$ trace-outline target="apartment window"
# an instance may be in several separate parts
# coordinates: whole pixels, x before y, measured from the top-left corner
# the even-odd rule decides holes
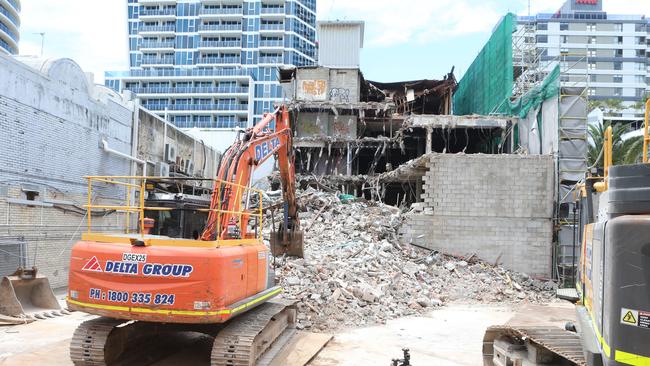
[[[594,96],[596,95],[596,91],[595,88],[589,88],[588,91],[588,95],[590,96]]]
[[[590,75],[589,76],[590,82],[597,82],[597,75],[592,74]]]
[[[560,29],[561,31],[565,31],[569,30],[569,24],[567,23],[560,23]]]
[[[588,69],[591,70],[596,70],[597,66],[598,65],[594,62],[590,62],[588,65]]]
[[[614,75],[613,78],[613,82],[616,83],[622,83],[623,81],[623,76],[621,75]]]
[[[636,75],[635,77],[635,81],[636,83],[645,84],[646,82],[646,77],[642,75]]]
[[[560,39],[561,43],[565,44],[568,43],[568,36],[564,35],[560,36]]]
[[[594,32],[596,31],[596,24],[594,23],[588,23],[587,26],[587,31]]]
[[[588,56],[591,57],[596,57],[597,55],[597,51],[592,49],[588,50]]]
[[[622,70],[622,62],[618,61],[614,62],[614,70]]]
[[[622,32],[623,30],[623,24],[621,23],[616,23],[615,26],[615,30],[619,32]],[[621,36],[620,38],[622,38]]]
[[[645,97],[646,95],[646,91],[645,89],[641,89],[637,88],[636,91],[636,97]]]
[[[548,36],[546,35],[537,35],[536,39],[537,43],[548,43]]]
[[[645,70],[646,68],[646,67],[645,63],[635,63],[636,65],[636,69],[639,70]]]
[[[624,37],[621,36],[617,37],[617,43],[620,45],[624,44],[623,43],[623,38]]]
[[[636,41],[638,42],[635,42],[639,45],[645,45],[646,43],[646,37],[636,37]]]
[[[617,49],[615,52],[615,57],[623,57],[623,50],[621,49]]]
[[[646,24],[636,24],[635,29],[636,32],[646,32]]]
[[[544,23],[538,23],[537,26],[537,30],[548,30],[548,23],[542,22]]]
[[[595,36],[591,36],[590,38],[589,36],[588,43],[591,44],[596,44],[597,42],[597,37]]]
[[[621,88],[614,88],[614,96],[618,96],[618,97],[622,96],[623,92],[623,89]]]
[[[646,55],[646,51],[644,50],[636,50],[636,57],[645,57]]]

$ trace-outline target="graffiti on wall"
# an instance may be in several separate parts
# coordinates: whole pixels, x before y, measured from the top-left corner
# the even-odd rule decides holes
[[[306,100],[325,101],[327,98],[327,80],[302,80],[299,84],[299,98]]]
[[[345,103],[349,103],[350,101],[350,90],[345,88],[331,88],[329,94],[329,98],[332,102]]]

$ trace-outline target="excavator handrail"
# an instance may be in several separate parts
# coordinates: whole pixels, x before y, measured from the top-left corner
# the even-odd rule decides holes
[[[643,164],[648,164],[648,143],[650,143],[650,126],[647,124],[650,123],[650,98],[645,103],[645,122],[643,125]]]
[[[99,209],[125,213],[124,232],[119,234],[131,234],[132,226],[130,215],[134,212],[138,213],[138,234],[142,241],[146,238],[150,243],[152,235],[146,235],[145,224],[145,211],[173,211],[175,208],[165,207],[150,207],[145,204],[145,195],[147,183],[159,181],[204,181],[214,183],[217,191],[224,189],[223,187],[228,187],[237,192],[235,199],[242,199],[246,196],[247,201],[255,194],[258,198],[259,205],[253,209],[230,210],[218,208],[222,205],[214,206],[217,208],[198,208],[194,211],[213,213],[220,219],[223,214],[238,218],[234,225],[241,232],[249,232],[240,226],[248,223],[252,218],[257,220],[257,228],[254,233],[257,240],[262,240],[263,204],[263,194],[261,190],[246,186],[241,184],[212,179],[176,177],[116,176],[84,176],[88,183],[88,202],[83,206],[87,211],[86,217],[87,225],[87,234],[94,234],[92,224],[92,209]],[[93,196],[93,183],[101,183],[123,187],[125,193],[124,204],[120,205],[113,202],[101,203],[94,203]],[[219,242],[225,241],[230,242],[238,241],[238,239],[227,239],[218,238],[212,241],[217,247]],[[132,191],[139,191],[139,200],[133,200]],[[247,240],[252,238],[241,238]]]

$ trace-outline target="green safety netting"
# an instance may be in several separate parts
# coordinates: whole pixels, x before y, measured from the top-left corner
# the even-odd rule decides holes
[[[508,103],[508,110],[504,110],[505,114],[516,116],[520,118],[526,118],[530,110],[539,107],[546,99],[559,96],[560,84],[560,67],[556,66],[546,77],[542,83],[529,91],[524,95],[513,102]]]
[[[486,115],[493,113],[507,113],[509,108],[508,101],[513,91],[513,62],[512,35],[516,28],[516,14],[508,13],[497,26],[491,37],[467,71],[461,80],[453,98],[454,108],[454,114],[459,115],[479,114]]]

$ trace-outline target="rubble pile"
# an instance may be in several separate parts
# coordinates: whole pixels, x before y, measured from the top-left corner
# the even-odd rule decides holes
[[[421,313],[451,302],[474,303],[491,303],[550,302],[554,296],[555,283],[541,281],[482,262],[475,258],[460,259],[412,246],[399,244],[397,232],[402,220],[399,209],[373,202],[360,202],[347,197],[311,190],[301,193],[302,204],[307,210],[300,214],[302,228],[305,232],[305,258],[276,258],[276,274],[285,291],[284,297],[296,301],[299,307],[298,328],[323,331],[381,323],[394,318]]]

